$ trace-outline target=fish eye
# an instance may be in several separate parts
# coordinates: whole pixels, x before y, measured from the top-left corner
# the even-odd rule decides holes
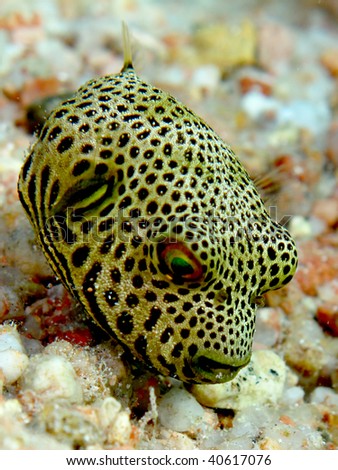
[[[168,242],[159,244],[158,251],[158,256],[160,263],[160,270],[165,274],[172,279],[179,279],[189,281],[193,281],[200,280],[203,276],[203,269],[201,264],[199,261],[189,248],[183,242]]]

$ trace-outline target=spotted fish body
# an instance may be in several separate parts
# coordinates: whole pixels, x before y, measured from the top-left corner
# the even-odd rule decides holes
[[[161,373],[189,383],[214,383],[229,381],[250,360],[257,299],[266,291],[279,288],[290,281],[296,269],[297,257],[295,246],[287,231],[270,218],[252,181],[234,153],[206,123],[169,94],[144,82],[136,74],[129,59],[120,73],[89,81],[51,113],[23,166],[18,183],[19,196],[50,265],[87,312],[134,355]]]

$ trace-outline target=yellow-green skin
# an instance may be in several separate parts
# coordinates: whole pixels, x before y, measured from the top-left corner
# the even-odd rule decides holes
[[[229,381],[250,359],[255,323],[256,299],[267,291],[279,288],[291,280],[297,266],[297,255],[294,243],[287,231],[270,218],[252,181],[232,151],[207,124],[173,97],[141,80],[128,64],[119,74],[92,80],[80,88],[73,98],[66,101],[52,112],[23,165],[18,184],[20,199],[31,221],[44,253],[55,272],[91,316],[134,355],[161,373],[189,383],[215,383]]]

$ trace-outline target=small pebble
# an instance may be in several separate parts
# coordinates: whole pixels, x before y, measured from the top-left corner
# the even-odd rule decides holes
[[[94,416],[87,407],[73,407],[65,401],[62,403],[58,401],[51,400],[46,402],[40,415],[40,422],[45,428],[48,434],[55,435],[63,442],[70,444],[72,448],[80,448],[92,446],[103,441],[104,437],[104,430],[98,427]]]
[[[293,405],[302,401],[304,397],[305,393],[303,389],[299,386],[294,386],[285,390],[285,391],[283,395],[283,402],[287,405]]]
[[[20,416],[22,416],[22,411],[23,411],[21,403],[16,399],[9,399],[2,401],[0,404],[0,416],[9,415],[12,419],[16,420],[20,419]]]
[[[67,399],[70,403],[81,403],[83,398],[82,391],[73,368],[69,362],[61,356],[39,354],[31,359],[30,363],[23,376],[23,390],[29,389],[35,391],[45,401],[61,398]]]
[[[291,220],[289,227],[289,231],[294,238],[299,239],[304,239],[311,238],[312,234],[312,229],[311,224],[305,217],[298,215],[294,215]]]
[[[278,112],[280,104],[276,99],[270,96],[266,96],[261,90],[254,89],[246,94],[242,97],[242,108],[247,115],[253,120],[266,120],[268,121],[274,118]]]
[[[319,306],[316,313],[316,318],[318,322],[326,333],[334,337],[338,337],[338,307],[337,303],[331,303],[327,302],[320,305]]]
[[[244,72],[239,79],[239,86],[241,94],[245,94],[254,90],[257,90],[267,96],[271,95],[273,91],[273,82],[272,75],[270,75],[252,68]]]
[[[257,39],[256,26],[249,20],[245,20],[240,24],[234,25],[221,22],[212,24],[208,23],[196,29],[193,39],[196,53],[195,60],[199,63],[215,64],[223,70],[227,70],[241,65],[252,65],[255,61]],[[215,40],[217,44],[215,48]]]
[[[131,437],[132,430],[132,426],[130,420],[129,414],[125,411],[120,411],[116,417],[116,418],[107,429],[107,438],[108,442],[118,443],[120,445],[124,445],[128,443]]]
[[[192,392],[199,402],[206,406],[214,408],[240,410],[250,406],[256,406],[264,404],[276,404],[282,395],[286,377],[286,366],[282,359],[276,354],[269,350],[260,350],[253,352],[251,360],[248,366],[242,369],[232,381],[221,384],[201,385],[192,385]]]
[[[183,432],[190,430],[201,423],[204,412],[202,406],[196,401],[195,397],[188,392],[186,390],[174,387],[162,398],[158,406],[158,414],[160,423],[165,427],[174,431]]]
[[[0,369],[2,370],[4,383],[6,386],[17,381],[27,367],[29,360],[22,344],[20,336],[15,327],[8,325],[0,325]]]
[[[310,396],[310,402],[316,404],[324,404],[332,408],[332,413],[335,409],[337,413],[338,411],[338,394],[336,393],[331,389],[327,387],[316,387]]]
[[[107,427],[112,423],[114,422],[117,416],[121,409],[121,404],[113,397],[108,397],[103,400],[103,401],[98,411],[98,417],[101,425],[106,428]]]
[[[129,414],[127,411],[121,410],[121,403],[113,397],[106,397],[103,401],[98,410],[99,427],[104,429],[108,442],[118,443],[121,445],[125,444],[129,441],[132,430]]]
[[[192,76],[191,83],[193,88],[201,92],[211,92],[216,89],[219,84],[221,78],[221,74],[219,68],[212,64],[202,66],[198,67]]]

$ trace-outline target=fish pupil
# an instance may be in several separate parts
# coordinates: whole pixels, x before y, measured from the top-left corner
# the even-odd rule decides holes
[[[192,265],[182,258],[178,257],[174,257],[171,262],[171,266],[172,272],[176,275],[183,277],[186,276],[191,275],[194,273],[194,269]]]

